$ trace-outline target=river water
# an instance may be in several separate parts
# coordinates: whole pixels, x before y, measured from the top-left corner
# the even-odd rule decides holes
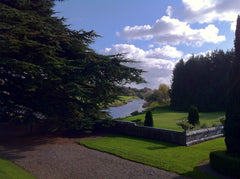
[[[111,107],[108,109],[109,113],[112,117],[112,118],[116,119],[114,118],[122,118],[124,117],[131,116],[131,113],[135,111],[141,112],[145,109],[142,107],[145,102],[145,100],[141,99],[133,99],[133,100],[125,105],[118,107]]]

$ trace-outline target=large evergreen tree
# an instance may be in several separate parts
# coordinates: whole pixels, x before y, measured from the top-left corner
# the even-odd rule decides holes
[[[192,56],[189,60],[185,62],[181,60],[177,63],[173,71],[173,74],[171,90],[171,108],[178,110],[188,110],[191,105],[198,106],[199,111],[212,111],[225,110],[226,104],[226,98],[228,82],[229,74],[230,70],[234,57],[234,50],[225,52],[221,50],[218,50],[204,56]]]
[[[225,132],[225,142],[227,147],[227,151],[230,153],[236,153],[240,154],[240,92],[240,41],[240,16],[238,16],[236,29],[235,34],[235,39],[234,43],[235,49],[235,58],[233,63],[229,81],[228,90],[227,108],[226,111],[226,120],[224,128]]]
[[[31,118],[37,120],[41,119],[49,123],[53,123],[57,126],[66,129],[79,129],[91,127],[97,120],[106,116],[101,110],[115,99],[122,85],[133,82],[140,83],[144,81],[141,76],[142,70],[128,67],[122,64],[132,62],[126,59],[121,55],[106,56],[95,53],[89,46],[98,36],[93,31],[87,32],[83,30],[76,31],[69,29],[67,25],[64,25],[64,18],[54,17],[53,5],[55,4],[53,0],[1,0],[0,3],[0,102],[0,119],[7,121],[25,121]]]

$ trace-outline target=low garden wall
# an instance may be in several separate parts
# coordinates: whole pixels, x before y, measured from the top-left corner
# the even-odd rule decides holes
[[[216,126],[218,127],[213,127],[199,130],[191,131],[186,133],[186,146],[188,146],[203,142],[209,140],[224,136],[224,130],[223,126]]]
[[[135,122],[130,122],[115,120],[111,129],[112,132],[133,136],[151,139],[168,142],[177,144],[179,145],[188,146],[192,145],[223,136],[223,126],[214,127],[210,128],[193,131],[187,132],[182,132],[170,130],[156,128],[143,126],[137,126]]]

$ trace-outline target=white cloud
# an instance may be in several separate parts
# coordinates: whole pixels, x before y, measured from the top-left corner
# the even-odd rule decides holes
[[[198,22],[201,23],[211,23],[215,21],[225,21],[230,23],[231,25],[231,30],[235,31],[235,27],[234,24],[237,18],[237,16],[240,10],[240,1],[238,0],[187,0],[182,0],[183,4],[185,7],[185,20],[190,23]]]
[[[172,6],[168,6],[166,12],[169,17],[171,17],[173,12],[173,10]]]
[[[133,45],[125,44],[116,44],[111,48],[107,48],[102,51],[103,54],[110,55],[114,54],[121,53],[125,54],[126,59],[127,58],[133,59],[141,63],[128,64],[128,65],[148,71],[142,75],[148,82],[148,84],[144,84],[137,87],[142,87],[147,86],[151,88],[158,88],[159,84],[163,83],[170,84],[171,74],[172,76],[172,71],[174,67],[176,59],[181,58],[183,54],[180,50],[179,52],[175,47],[172,47],[168,45],[164,46],[161,48],[156,48],[148,50],[145,51],[145,50],[138,48]]]
[[[131,26],[126,26],[121,34],[118,31],[117,35],[125,39],[130,40],[148,40],[153,39],[154,42],[162,45],[167,44],[180,45],[178,44],[195,45],[200,46],[206,42],[213,43],[217,43],[221,42],[225,40],[225,36],[219,36],[218,33],[219,32],[218,28],[211,24],[206,27],[202,29],[192,29],[188,23],[172,18],[168,16],[163,16],[162,18],[157,20],[152,26],[148,25],[129,27]]]

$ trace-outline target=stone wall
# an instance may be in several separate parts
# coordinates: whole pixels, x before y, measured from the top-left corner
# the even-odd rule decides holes
[[[112,128],[111,126],[111,132],[113,132],[126,135],[140,137],[145,138],[162,141],[178,144],[178,145],[189,146],[209,140],[224,136],[223,131],[223,126],[214,127],[210,128],[193,131],[187,132],[182,132],[170,130],[156,128],[143,126],[137,126],[135,122],[130,122],[114,120]]]
[[[156,128],[143,126],[137,126],[135,122],[132,122],[120,121],[117,120],[113,122],[113,126],[111,129],[112,132],[133,136],[151,139],[162,141],[169,142],[181,145],[185,145],[186,143],[186,136],[185,132],[181,132],[163,129]]]
[[[223,137],[224,135],[224,130],[223,126],[216,126],[218,127],[213,127],[199,130],[191,131],[186,133],[186,146],[188,146],[203,142],[205,141],[214,139],[219,137]]]

